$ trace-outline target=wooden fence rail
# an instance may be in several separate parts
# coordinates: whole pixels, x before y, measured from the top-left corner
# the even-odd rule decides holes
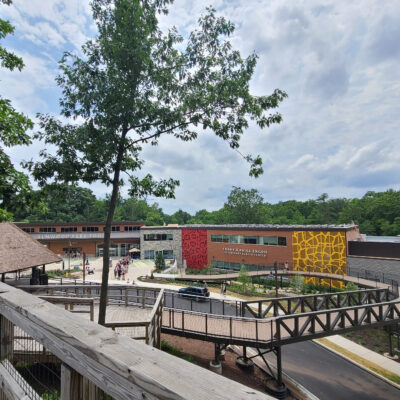
[[[160,337],[161,331],[161,322],[163,306],[164,292],[163,288],[159,293],[150,315],[149,319],[144,321],[120,322],[107,322],[104,326],[108,327],[115,331],[118,328],[122,328],[145,327],[145,336],[136,336],[132,338],[139,340],[145,340],[145,343],[157,348],[161,348],[161,341]]]
[[[62,364],[60,393],[62,400],[71,399],[77,400],[100,399],[103,392],[117,400],[139,399],[153,400],[157,399],[170,400],[197,399],[203,398],[239,400],[272,399],[268,395],[249,389],[245,386],[156,349],[122,335],[118,334],[107,328],[77,316],[49,302],[0,282],[0,362],[12,360],[13,342],[10,329],[15,326],[22,330],[57,357]],[[32,397],[15,381],[7,385],[7,399],[31,399]],[[0,368],[0,382],[6,382],[6,372]],[[157,307],[162,306],[160,301]]]

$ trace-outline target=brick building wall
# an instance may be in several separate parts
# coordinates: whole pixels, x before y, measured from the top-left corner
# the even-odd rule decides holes
[[[272,266],[276,260],[279,266],[287,262],[291,268],[293,259],[292,252],[292,236],[291,232],[279,231],[273,231],[229,230],[218,230],[214,229],[207,232],[207,250],[208,263],[212,263],[213,260],[243,264],[249,264],[263,266]],[[221,243],[211,241],[211,235],[228,235],[251,236],[277,236],[286,238],[286,246],[230,243]]]

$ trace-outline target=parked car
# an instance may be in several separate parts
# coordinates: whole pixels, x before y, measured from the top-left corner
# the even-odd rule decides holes
[[[199,287],[191,286],[190,287],[182,288],[178,291],[179,296],[185,297],[189,297],[193,296],[196,300],[203,298],[204,299],[210,296],[210,293],[207,288],[203,287]]]

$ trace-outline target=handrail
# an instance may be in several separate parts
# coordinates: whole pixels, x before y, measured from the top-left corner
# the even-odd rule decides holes
[[[161,315],[163,307],[164,289],[162,289],[159,293],[150,315],[148,319],[141,321],[120,321],[106,322],[104,326],[108,327],[115,331],[116,328],[145,327],[145,336],[141,337],[133,337],[134,339],[145,340],[146,343],[155,347],[160,348],[161,342],[160,336],[161,330]]]
[[[117,334],[110,329],[78,317],[44,300],[0,282],[0,314],[2,319],[7,320],[25,332],[62,361],[61,393],[68,396],[75,388],[71,382],[77,382],[75,376],[88,379],[91,384],[96,386],[117,400],[127,400],[132,398],[154,400],[158,399],[169,400],[182,400],[202,397],[208,392],[213,398],[235,400],[247,399],[252,400],[271,399],[268,395],[249,389],[245,386],[180,359],[122,335]],[[2,349],[10,346],[5,332],[1,331]]]
[[[331,293],[320,293],[304,295],[296,296],[277,297],[264,299],[260,300],[253,300],[241,301],[245,304],[257,302],[269,302],[278,300],[281,301],[312,298],[317,297],[330,297],[340,295],[356,294],[360,293],[377,292],[386,292],[389,290],[386,288],[373,288],[369,289],[365,289],[349,291],[343,291]]]

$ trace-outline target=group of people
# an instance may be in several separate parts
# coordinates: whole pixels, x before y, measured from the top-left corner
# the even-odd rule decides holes
[[[122,280],[120,279],[125,280],[125,277],[128,272],[129,264],[129,259],[127,258],[121,258],[117,263],[114,269],[114,275],[115,279]]]

